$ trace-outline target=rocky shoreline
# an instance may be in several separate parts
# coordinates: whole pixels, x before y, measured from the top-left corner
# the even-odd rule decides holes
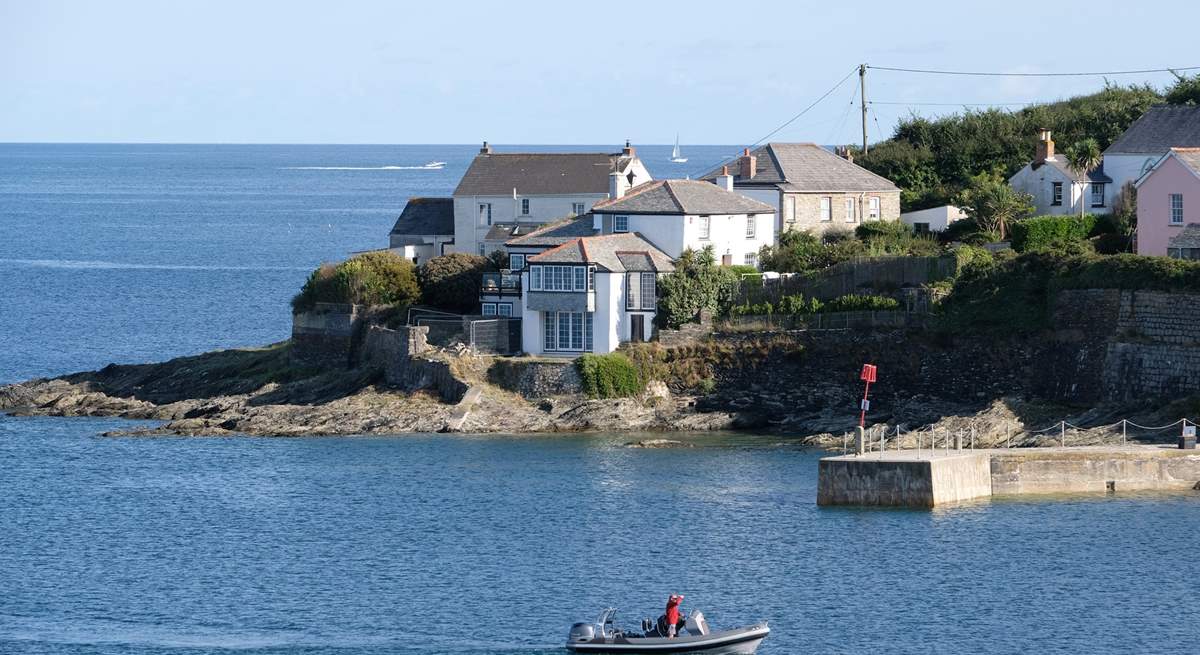
[[[469,405],[446,401],[431,389],[400,389],[386,384],[378,371],[370,369],[328,370],[297,368],[289,357],[287,342],[262,348],[227,350],[146,365],[110,365],[101,370],[0,386],[0,411],[17,416],[98,416],[161,421],[161,425],[113,431],[107,435],[268,436],[367,435],[444,432],[488,433],[621,432],[673,432],[745,429],[787,436],[790,443],[840,450],[857,418],[851,410],[857,385],[851,376],[817,376],[809,368],[830,363],[812,343],[802,359],[789,349],[803,344],[773,344],[771,354],[749,364],[740,352],[710,366],[721,385],[712,393],[698,394],[657,382],[638,398],[600,400],[565,393],[532,400],[487,382],[480,362],[467,359],[452,364],[474,391]],[[1059,432],[1031,432],[1058,420],[1085,427],[1067,430],[1068,443],[1078,445],[1120,442],[1122,435],[1108,425],[1122,418],[1138,418],[1152,425],[1178,418],[1179,407],[1111,405],[1080,410],[1027,399],[1002,380],[989,395],[956,385],[951,393],[935,396],[919,385],[882,391],[889,410],[874,417],[891,431],[888,447],[896,447],[895,426],[901,426],[900,446],[916,447],[919,438],[927,446],[931,430],[947,439],[960,431],[980,447],[1053,445],[1063,437]],[[677,440],[649,439],[633,443],[638,447],[674,447]],[[773,372],[764,379],[764,366]]]

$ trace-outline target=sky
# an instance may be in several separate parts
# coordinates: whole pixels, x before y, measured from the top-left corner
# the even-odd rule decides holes
[[[842,81],[830,95],[771,139],[835,144],[861,142],[861,114],[857,107],[857,65],[1006,72],[1073,72],[1200,66],[1194,27],[1200,23],[1200,1],[1089,2],[1084,9],[1042,0],[996,2],[607,2],[342,1],[337,2],[189,0],[76,2],[0,0],[0,142],[339,143],[468,143],[529,144],[670,143],[677,133],[684,144],[752,144]],[[869,136],[873,142],[890,135],[898,119],[915,112],[928,117],[961,110],[960,103],[1015,103],[1052,100],[1095,90],[1104,84],[1103,77],[1009,78],[926,75],[868,70]],[[1170,73],[1111,77],[1118,82],[1170,83]]]

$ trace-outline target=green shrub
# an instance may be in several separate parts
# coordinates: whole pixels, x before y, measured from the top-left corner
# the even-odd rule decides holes
[[[616,352],[602,355],[592,354],[584,354],[575,361],[581,377],[584,392],[591,398],[614,398],[634,396],[642,392],[645,387],[645,382],[639,379],[638,371],[633,362],[623,353]]]
[[[1117,233],[1103,233],[1091,239],[1094,250],[1098,253],[1108,255],[1128,252],[1131,246],[1130,239],[1123,234]]]
[[[815,313],[821,311],[823,304],[818,298],[810,298],[806,299],[802,294],[798,294],[781,297],[778,307],[778,314],[798,315]]]
[[[1019,252],[1026,252],[1047,247],[1057,241],[1083,241],[1091,235],[1096,225],[1096,218],[1090,214],[1082,217],[1060,215],[1047,215],[1034,217],[1015,222],[1010,226],[1012,248]]]
[[[293,311],[297,313],[311,310],[317,302],[374,305],[412,304],[420,298],[420,292],[413,264],[407,259],[391,251],[379,251],[360,254],[336,265],[325,264],[314,271],[291,302]]]
[[[989,266],[994,263],[994,257],[991,251],[981,247],[969,245],[964,245],[954,249],[953,253],[956,259],[956,271],[961,273],[964,270],[970,267]]]
[[[854,294],[849,294],[834,299],[825,303],[820,311],[826,313],[850,311],[886,311],[899,309],[900,305],[896,299],[886,296]]]
[[[729,267],[717,266],[712,245],[698,252],[687,249],[676,262],[676,270],[658,279],[658,310],[656,319],[661,327],[676,328],[683,324],[694,321],[699,312],[706,310],[715,313],[730,303],[738,283],[738,277]]]
[[[748,301],[739,305],[731,305],[728,311],[730,316],[760,316],[771,315],[775,313],[775,308],[770,301],[766,301],[755,303],[751,303]]]
[[[854,231],[856,237],[865,241],[877,238],[901,238],[913,235],[913,228],[907,224],[897,221],[867,221],[857,226]]]
[[[494,269],[492,263],[488,258],[467,253],[455,253],[432,258],[421,266],[418,272],[418,277],[424,302],[448,311],[467,312],[474,310],[478,305],[483,273]]]
[[[758,275],[760,272],[756,266],[741,264],[743,265],[731,265],[724,267],[728,270],[738,275],[739,277],[749,275]]]

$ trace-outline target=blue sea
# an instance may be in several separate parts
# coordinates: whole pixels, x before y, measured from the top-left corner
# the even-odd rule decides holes
[[[686,593],[685,608],[701,608],[716,627],[770,620],[773,631],[760,653],[1194,653],[1200,637],[1200,493],[999,499],[932,511],[819,509],[814,505],[818,453],[796,447],[786,436],[719,434],[688,436],[695,449],[626,449],[627,435],[493,436],[406,435],[344,438],[106,438],[100,433],[130,424],[116,419],[0,418],[0,653],[98,654],[195,653],[387,653],[559,653],[569,625],[614,604],[626,626],[659,612],[669,593]],[[315,265],[386,244],[387,232],[409,196],[449,194],[477,146],[8,145],[0,150],[0,315],[0,382],[281,340],[289,334],[287,301]],[[668,163],[669,145],[639,149],[655,177],[696,175],[734,149],[684,146],[689,164]],[[448,162],[445,170],[413,170],[431,159]],[[572,146],[544,150],[616,149]]]

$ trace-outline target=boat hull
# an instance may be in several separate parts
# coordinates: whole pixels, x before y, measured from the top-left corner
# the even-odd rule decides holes
[[[729,655],[753,655],[759,646],[769,633],[769,629],[764,625],[740,630],[733,630],[702,636],[682,636],[674,639],[654,638],[635,638],[613,641],[599,639],[587,642],[568,643],[565,648],[572,653],[643,655],[663,653],[680,654]]]

